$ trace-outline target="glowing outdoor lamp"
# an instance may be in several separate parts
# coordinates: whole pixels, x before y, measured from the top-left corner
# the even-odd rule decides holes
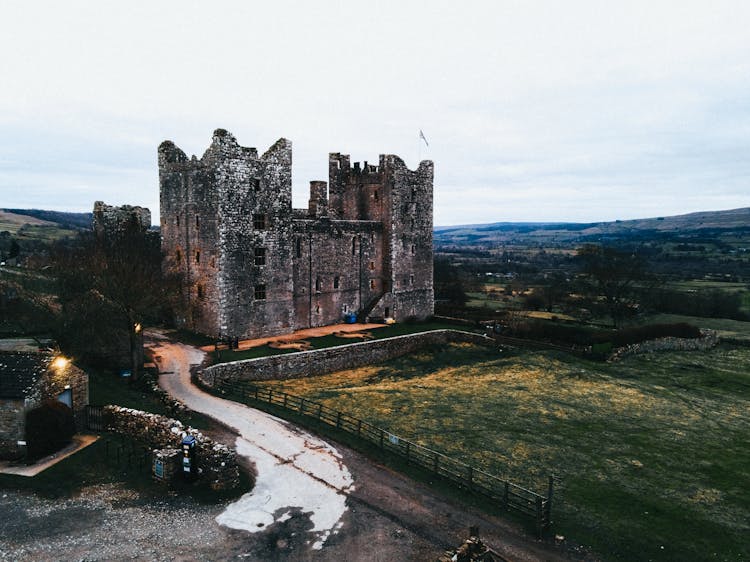
[[[63,369],[69,365],[70,361],[70,360],[63,356],[58,356],[52,361],[52,366],[58,369]]]

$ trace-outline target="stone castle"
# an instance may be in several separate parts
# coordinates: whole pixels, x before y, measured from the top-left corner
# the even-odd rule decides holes
[[[176,309],[178,325],[217,338],[260,337],[287,333],[299,329],[340,323],[346,316],[360,320],[392,318],[397,321],[427,318],[433,314],[432,186],[433,163],[424,160],[415,171],[409,170],[399,157],[381,154],[378,165],[351,163],[348,155],[329,154],[329,181],[311,181],[308,209],[292,209],[292,143],[282,138],[260,157],[256,149],[240,146],[230,133],[219,128],[202,158],[190,157],[168,140],[158,149],[162,246],[165,272],[176,274],[181,283],[181,297]]]

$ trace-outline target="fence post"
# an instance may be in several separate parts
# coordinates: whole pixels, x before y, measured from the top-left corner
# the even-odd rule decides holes
[[[363,420],[359,419],[357,421],[357,433],[358,437],[361,436],[361,429],[362,421]]]
[[[337,413],[336,423],[336,427],[340,429],[341,413],[339,410]]]
[[[318,404],[318,408],[317,417],[319,421],[321,419],[322,411],[322,403],[320,403]]]
[[[284,408],[287,408],[288,396],[288,394],[287,393],[283,393],[283,404]]]
[[[258,400],[259,398],[259,389],[256,385],[255,390],[255,399]]]
[[[304,414],[304,405],[305,401],[304,396],[302,399],[301,397],[300,408],[299,410],[300,414]]]
[[[268,395],[268,402],[271,403],[272,403],[272,392],[273,392],[272,388],[269,388]]]
[[[545,509],[545,525],[547,526],[551,525],[552,521],[551,516],[551,510],[553,498],[553,494],[554,476],[550,474],[548,482],[548,491],[546,504]]]
[[[536,513],[537,533],[539,538],[542,538],[543,526],[542,516],[543,512],[542,501],[542,496],[536,496]]]

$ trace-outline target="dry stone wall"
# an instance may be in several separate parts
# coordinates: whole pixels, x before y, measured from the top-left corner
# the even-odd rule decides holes
[[[453,330],[437,330],[426,332],[329,348],[219,364],[207,368],[198,374],[198,380],[206,386],[214,388],[225,382],[240,380],[279,380],[321,375],[342,370],[355,368],[396,358],[431,345],[445,345],[455,342],[465,342],[483,345],[494,345],[493,339],[481,335]]]
[[[196,440],[196,455],[198,466],[202,471],[201,477],[207,481],[210,488],[217,491],[235,489],[239,484],[239,469],[234,449],[214,441],[197,430],[183,425],[180,421],[163,416],[137,410],[110,405],[104,407],[104,416],[106,429],[137,440],[154,449],[167,449],[179,447],[183,438],[191,434]]]
[[[617,361],[629,356],[662,351],[704,351],[713,347],[719,343],[719,339],[718,335],[715,331],[707,330],[701,330],[702,336],[699,338],[684,338],[668,337],[649,340],[617,349],[608,359],[609,362]]]

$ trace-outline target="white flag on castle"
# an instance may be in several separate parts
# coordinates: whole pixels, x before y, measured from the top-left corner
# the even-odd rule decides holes
[[[422,140],[424,141],[426,146],[429,147],[429,144],[422,130],[420,128],[419,133],[419,135]]]

